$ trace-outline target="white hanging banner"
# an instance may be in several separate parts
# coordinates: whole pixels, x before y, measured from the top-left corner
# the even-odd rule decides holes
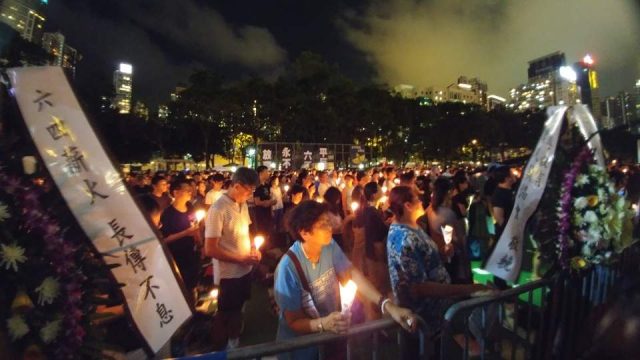
[[[517,193],[513,209],[504,230],[486,264],[486,269],[496,276],[505,280],[515,282],[518,277],[521,267],[524,243],[523,239],[525,226],[528,220],[537,208],[545,188],[552,165],[561,129],[562,123],[567,107],[550,107],[547,112],[550,117],[545,123],[543,132],[529,161],[524,172],[522,181]]]
[[[157,352],[192,314],[176,275],[157,236],[127,190],[120,174],[106,153],[83,112],[61,67],[11,68],[8,72],[13,92],[29,132],[48,170],[70,209],[98,252],[102,253],[107,264],[121,264],[111,271],[117,281],[125,285],[122,290],[128,310],[150,350]]]
[[[522,181],[517,193],[513,209],[506,226],[493,252],[486,263],[486,269],[496,276],[508,281],[516,282],[522,265],[524,227],[538,206],[547,183],[556,150],[565,113],[569,110],[567,106],[548,107],[547,112],[549,117],[545,124],[543,132],[525,170]],[[569,121],[575,121],[585,140],[598,130],[596,122],[585,105],[575,105],[571,107],[573,111]],[[589,147],[594,150],[597,163],[604,167],[605,161],[600,136],[596,134],[588,143]]]

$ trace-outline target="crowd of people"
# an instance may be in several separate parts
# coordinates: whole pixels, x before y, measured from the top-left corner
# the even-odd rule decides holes
[[[507,282],[495,277],[495,288],[474,283],[470,259],[486,259],[504,228],[512,210],[515,186],[523,169],[493,164],[487,169],[449,168],[400,169],[390,166],[365,170],[332,170],[271,171],[264,165],[254,170],[242,167],[233,172],[210,172],[200,173],[166,172],[128,176],[131,191],[138,193],[142,206],[160,232],[179,270],[188,293],[195,303],[207,280],[207,268],[211,269],[213,285],[218,289],[217,326],[224,329],[226,342],[216,341],[218,348],[201,339],[185,349],[186,355],[238,347],[243,327],[243,308],[250,299],[254,281],[262,281],[267,286],[271,302],[267,304],[278,318],[278,340],[321,331],[345,332],[351,323],[376,319],[388,312],[406,331],[407,356],[416,355],[420,344],[411,332],[416,326],[414,312],[427,322],[429,336],[437,343],[444,312],[451,301],[480,293],[486,294],[508,288]],[[616,184],[638,202],[638,189],[633,188],[640,173],[633,167],[624,171],[611,167],[612,177],[622,174]],[[350,313],[341,312],[339,285],[350,280],[357,284],[358,294]],[[312,358],[318,349],[310,348],[281,356],[295,359]],[[339,358],[344,346],[329,347],[328,355]],[[197,218],[197,211],[207,212],[202,221]],[[255,241],[264,239],[263,247]]]

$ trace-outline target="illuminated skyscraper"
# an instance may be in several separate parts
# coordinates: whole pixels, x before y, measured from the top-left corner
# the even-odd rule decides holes
[[[589,107],[599,126],[603,127],[601,116],[601,105],[599,91],[599,86],[596,72],[594,68],[595,62],[594,58],[587,54],[580,62],[576,62],[574,66],[577,76],[577,84],[580,88],[581,98],[581,102]]]
[[[64,35],[58,32],[52,33],[46,32],[42,38],[42,46],[46,51],[54,56],[54,59],[51,65],[60,66],[68,70],[72,78],[75,78],[75,71],[77,62],[81,60],[81,56],[77,51],[77,50],[71,47],[66,44]]]
[[[0,21],[7,24],[20,33],[22,37],[28,41],[39,44],[42,40],[43,26],[45,19],[43,15],[45,7],[49,0],[4,0],[0,2]]]
[[[114,86],[115,90],[114,107],[118,109],[119,113],[125,114],[129,114],[131,111],[132,80],[133,69],[131,64],[124,63],[120,63],[119,69],[114,72]]]

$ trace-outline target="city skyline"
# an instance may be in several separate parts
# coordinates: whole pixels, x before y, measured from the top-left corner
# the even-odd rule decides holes
[[[528,60],[556,51],[566,52],[568,65],[575,63],[588,53],[594,56],[603,98],[632,88],[640,75],[640,19],[637,3],[631,0],[623,0],[607,6],[607,11],[595,0],[578,2],[574,0],[552,7],[548,0],[519,6],[500,1],[481,1],[473,4],[457,1],[434,0],[417,3],[395,0],[383,5],[376,1],[358,0],[346,6],[337,1],[329,1],[316,8],[289,2],[278,8],[265,4],[249,2],[245,8],[254,10],[249,12],[232,4],[209,4],[196,0],[180,2],[157,1],[151,6],[143,1],[111,1],[80,3],[67,0],[58,0],[47,3],[45,31],[59,31],[84,55],[78,71],[79,82],[86,84],[94,81],[97,75],[107,80],[119,62],[131,63],[137,70],[137,85],[132,97],[154,107],[167,102],[176,84],[186,82],[194,69],[210,67],[223,74],[229,83],[255,76],[275,80],[302,50],[317,52],[358,83],[385,83],[391,88],[399,84],[446,86],[463,73],[478,78],[489,83],[489,93],[507,98],[511,88],[527,82],[526,66]],[[444,24],[449,33],[444,32],[437,24]],[[529,12],[530,18],[521,18],[523,12]],[[519,19],[522,23],[519,28],[512,23]],[[380,46],[369,46],[372,41]]]

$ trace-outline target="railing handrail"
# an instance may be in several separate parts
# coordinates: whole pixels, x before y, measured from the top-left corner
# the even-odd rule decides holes
[[[541,279],[503,291],[498,295],[474,298],[457,302],[450,306],[446,312],[444,317],[445,321],[451,321],[455,317],[457,313],[463,310],[470,309],[496,302],[503,299],[508,299],[533,290],[550,285],[554,282],[549,279]]]
[[[387,317],[380,319],[353,326],[345,334],[338,334],[328,331],[321,333],[311,334],[300,336],[290,339],[277,341],[238,348],[228,351],[226,358],[230,360],[235,359],[246,359],[259,358],[324,344],[334,341],[366,334],[399,326],[391,317]],[[219,358],[219,354],[213,353],[187,357],[191,359],[206,360]],[[426,322],[416,314],[417,326],[418,329],[426,329]],[[187,358],[176,358],[175,360],[182,359]]]

